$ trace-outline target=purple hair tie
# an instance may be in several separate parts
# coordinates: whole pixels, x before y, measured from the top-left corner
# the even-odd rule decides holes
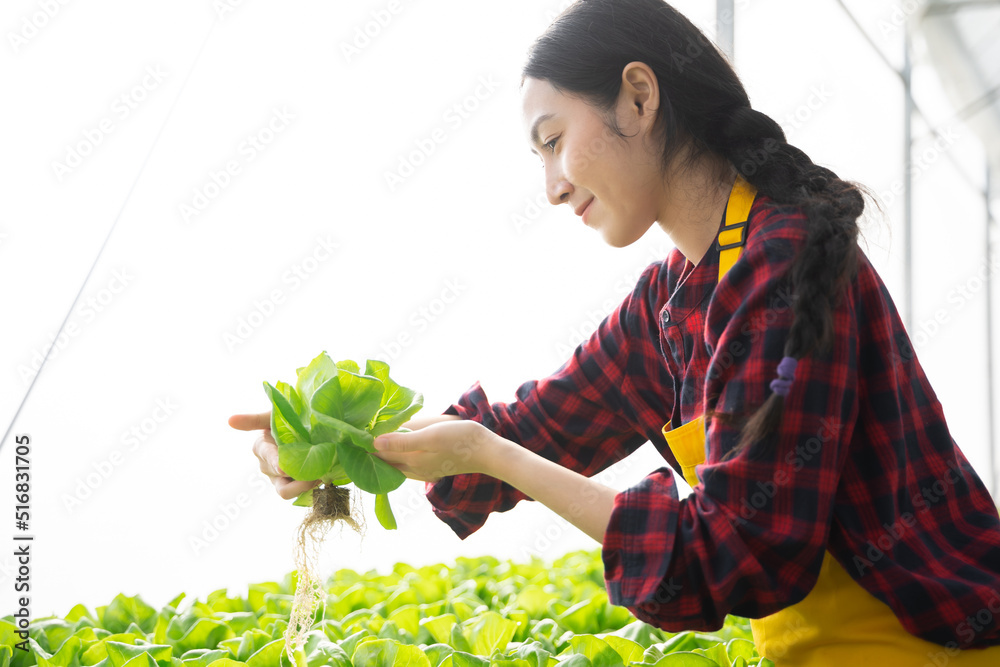
[[[779,378],[771,381],[770,387],[774,393],[787,396],[792,383],[794,379],[794,375],[797,364],[797,360],[793,357],[786,355],[778,365],[777,370]]]

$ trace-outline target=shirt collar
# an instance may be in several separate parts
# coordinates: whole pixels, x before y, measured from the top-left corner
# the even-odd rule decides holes
[[[686,276],[674,284],[667,284],[670,296],[660,312],[661,322],[664,328],[679,324],[713,291],[718,282],[719,253],[718,236],[725,224],[725,214],[723,214],[715,238],[705,254],[697,265],[689,269]],[[679,269],[670,272],[672,278],[671,282],[675,282],[687,265],[687,261],[683,254],[675,247],[673,260],[667,260]]]
[[[707,298],[711,295],[718,283],[718,276],[720,257],[718,238],[726,222],[724,212],[714,239],[701,261],[694,268],[689,268],[686,276],[679,280],[688,261],[676,246],[667,259],[668,278],[667,287],[670,296],[660,311],[661,328],[666,328],[679,324]],[[753,224],[753,218],[760,215],[762,208],[773,204],[769,197],[758,192],[748,214],[747,225],[744,231],[744,253],[757,226]]]

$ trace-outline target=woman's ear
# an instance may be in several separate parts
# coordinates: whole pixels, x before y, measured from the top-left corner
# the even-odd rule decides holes
[[[625,106],[635,111],[638,118],[652,122],[660,105],[660,94],[659,85],[655,74],[647,64],[640,61],[634,61],[629,63],[623,68],[622,77],[621,95]]]

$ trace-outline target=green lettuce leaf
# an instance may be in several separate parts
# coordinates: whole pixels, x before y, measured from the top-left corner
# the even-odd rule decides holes
[[[265,381],[264,386],[266,392],[273,405],[271,416],[271,428],[273,436],[280,449],[280,445],[302,441],[308,444],[311,440],[310,435],[303,425],[299,416],[294,410],[289,402],[280,391]]]
[[[388,499],[388,495],[384,493],[380,493],[376,495],[375,508],[376,516],[383,527],[390,530],[398,528]]]
[[[385,494],[399,487],[406,478],[404,474],[398,469],[371,453],[349,442],[341,442],[338,446],[338,452],[345,470],[357,487],[370,493],[379,494]]]
[[[297,370],[296,389],[303,402],[303,410],[308,412],[312,397],[321,386],[330,380],[336,378],[339,372],[337,367],[324,350],[318,355],[305,367]]]
[[[295,442],[279,447],[279,465],[281,469],[294,479],[309,481],[319,479],[325,475],[330,468],[337,451],[337,445],[332,442],[320,442],[314,445],[304,442]]]
[[[382,406],[377,415],[371,431],[374,436],[394,431],[407,421],[418,411],[422,408],[423,399],[422,394],[400,386],[389,377],[389,369],[386,363],[375,360],[367,360],[365,375],[376,377],[382,382],[384,389],[381,401]]]

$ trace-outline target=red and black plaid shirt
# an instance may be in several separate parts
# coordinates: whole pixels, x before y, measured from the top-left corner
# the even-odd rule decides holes
[[[833,313],[834,343],[825,355],[811,354],[799,360],[778,434],[723,462],[722,457],[737,444],[738,430],[713,419],[706,423],[706,461],[696,469],[702,483],[689,496],[679,499],[671,469],[662,466],[617,495],[602,547],[609,601],[627,607],[637,618],[668,630],[712,630],[721,627],[728,613],[759,619],[800,601],[812,590],[827,548],[860,585],[891,607],[908,631],[929,641],[965,648],[1000,644],[1000,518],[990,495],[951,436],[941,406],[920,365],[887,288],[859,246],[860,270],[846,297]],[[669,419],[676,428],[709,409],[742,414],[763,403],[770,393],[794,314],[778,278],[805,239],[807,221],[799,208],[777,206],[769,197],[758,195],[750,213],[746,244],[739,259],[719,282],[719,249],[715,243],[696,267],[677,250],[645,269],[632,292],[552,376],[520,385],[514,403],[489,403],[478,381],[444,412],[477,421],[503,437],[585,476],[593,476],[650,441],[679,475],[681,471],[660,430]],[[434,513],[463,539],[482,526],[491,512],[508,511],[527,496],[507,483],[483,474],[460,474],[425,485]]]

